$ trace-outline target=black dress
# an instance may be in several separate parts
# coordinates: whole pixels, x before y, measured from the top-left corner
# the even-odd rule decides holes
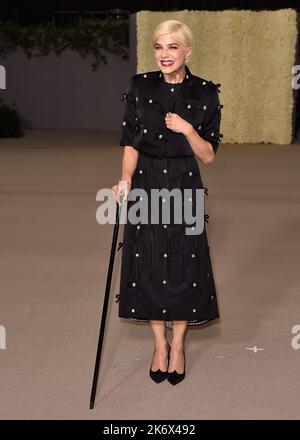
[[[184,221],[180,224],[175,224],[173,212],[174,202],[170,196],[171,213],[169,222],[164,222],[162,216],[162,204],[167,200],[161,197],[158,223],[140,221],[135,225],[128,220],[124,227],[121,267],[120,292],[116,296],[119,303],[119,317],[126,318],[139,322],[147,322],[151,320],[166,320],[166,326],[172,328],[172,320],[186,320],[188,326],[200,324],[219,317],[218,305],[209,248],[205,226],[209,216],[205,214],[204,228],[202,233],[189,235],[185,233],[186,227],[192,227]],[[198,164],[192,150],[187,148],[175,154],[163,125],[153,125],[153,142],[159,138],[157,129],[167,140],[164,144],[163,154],[160,148],[158,154],[148,154],[137,142],[140,138],[140,132],[145,125],[150,129],[150,125],[147,121],[147,106],[141,114],[133,104],[142,93],[133,88],[131,83],[126,98],[126,106],[123,120],[121,146],[130,145],[139,150],[137,166],[133,175],[131,189],[140,188],[148,198],[148,219],[151,219],[150,189],[166,189],[170,191],[175,188],[192,190],[193,214],[195,214],[195,190],[202,188],[207,198],[208,191],[203,185]],[[169,111],[180,114],[180,102],[177,97],[186,96],[181,89],[186,86],[187,78],[192,75],[186,65],[187,76],[182,83],[174,84],[161,81],[161,96]],[[210,117],[210,126],[205,128],[215,131],[214,135],[219,134],[220,116],[220,106],[218,98],[216,102],[209,101],[207,95],[203,95],[205,103],[215,107],[214,119]],[[157,96],[152,93],[150,97],[146,86],[146,99],[158,102]],[[212,142],[215,152],[220,140],[217,135]],[[126,205],[127,213],[135,202],[129,198]],[[134,134],[129,130],[130,123],[135,125]],[[187,100],[192,99],[195,106],[194,97],[187,95]],[[154,72],[156,78],[160,72]],[[205,118],[201,119],[205,126]]]

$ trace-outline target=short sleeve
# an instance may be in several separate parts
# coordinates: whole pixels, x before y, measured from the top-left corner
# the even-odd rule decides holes
[[[119,144],[121,146],[127,146],[125,145],[133,146],[134,139],[136,130],[136,105],[135,86],[134,88],[135,82],[135,74],[130,79],[127,86],[126,92],[122,92],[123,111],[123,115],[121,125],[121,132]]]
[[[211,99],[208,105],[202,126],[201,137],[210,142],[212,146],[215,154],[218,148],[223,135],[220,131],[221,117],[221,108],[224,106],[220,104],[219,96],[219,92],[220,92],[218,88],[221,84],[215,84],[212,92]]]

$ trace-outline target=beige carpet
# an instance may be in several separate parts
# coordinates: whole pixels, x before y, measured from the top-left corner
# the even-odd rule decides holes
[[[1,419],[292,419],[299,418],[299,378],[300,350],[292,349],[292,327],[300,324],[299,266],[300,218],[300,145],[221,145],[215,161],[209,165],[200,165],[201,173],[209,193],[206,199],[206,212],[211,216],[207,228],[221,316],[220,321],[189,329],[186,339],[186,379],[175,387],[166,381],[160,384],[153,383],[148,375],[153,346],[150,326],[118,318],[114,296],[118,291],[121,252],[117,251],[95,409],[89,410],[89,403],[111,242],[113,225],[100,226],[96,221],[96,192],[117,182],[120,174],[122,148],[117,146],[118,132],[108,132],[36,130],[26,132],[26,138],[0,140],[0,204],[1,208],[0,263],[0,324],[6,328],[6,348],[0,350]],[[120,228],[119,242],[123,236]]]

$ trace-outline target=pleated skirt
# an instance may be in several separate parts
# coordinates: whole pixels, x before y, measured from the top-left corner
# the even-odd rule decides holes
[[[152,222],[154,210],[151,204],[151,189],[161,190],[164,188],[170,191],[176,188],[182,191],[182,208],[185,188],[191,190],[192,197],[188,199],[193,205],[193,215],[196,215],[196,189],[204,189],[204,203],[209,191],[203,185],[199,167],[195,156],[181,157],[167,157],[159,158],[139,153],[137,166],[133,175],[131,190],[139,188],[140,197],[146,197],[148,209],[147,215],[133,220],[128,216],[124,228],[121,262],[120,290],[116,300],[119,304],[118,316],[138,322],[148,322],[152,320],[161,320],[166,321],[166,327],[172,328],[172,320],[186,320],[189,327],[201,324],[219,317],[219,312],[214,277],[205,225],[209,216],[202,210],[204,226],[201,234],[186,234],[186,227],[195,227],[196,223],[186,223],[182,209],[182,224],[177,224],[174,220],[174,200],[171,196],[168,200],[162,195],[159,199],[159,214],[156,218],[156,223]],[[169,200],[170,212],[170,219],[163,218],[163,203]],[[126,206],[127,214],[136,201],[128,200]]]

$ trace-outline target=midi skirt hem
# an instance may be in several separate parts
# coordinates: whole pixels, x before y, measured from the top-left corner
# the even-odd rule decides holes
[[[172,328],[173,322],[173,320],[180,320],[187,321],[187,326],[197,326],[216,319],[219,319],[219,314],[211,316],[206,319],[202,319],[200,318],[193,320],[188,320],[184,318],[179,319],[181,318],[171,320],[169,319],[155,318],[135,318],[128,316],[123,315],[123,316],[119,314],[119,318],[131,320],[135,322],[136,323],[150,323],[150,320],[156,320],[165,321],[166,323],[166,327],[168,328]]]
[[[203,320],[193,320],[187,321],[187,326],[198,326],[200,325],[219,318],[219,316],[218,316]],[[127,319],[134,321],[136,323],[150,323],[150,319],[142,319],[138,318],[126,317],[119,316],[120,318]],[[169,320],[165,320],[166,324],[166,327],[172,329],[173,325],[173,321]]]

